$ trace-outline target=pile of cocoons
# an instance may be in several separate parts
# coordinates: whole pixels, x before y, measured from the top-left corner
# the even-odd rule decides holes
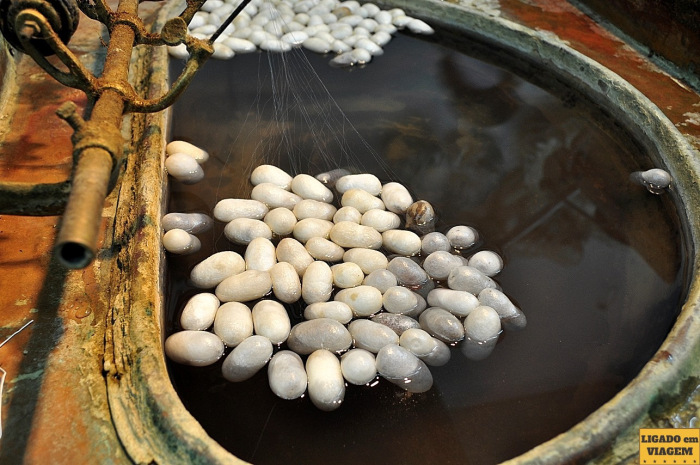
[[[503,293],[494,278],[502,269],[503,261],[495,251],[479,250],[478,232],[468,225],[453,226],[444,232],[435,231],[436,215],[430,202],[414,199],[408,189],[398,182],[382,183],[373,173],[354,174],[342,168],[315,176],[305,174],[291,175],[273,165],[259,165],[249,177],[253,186],[250,199],[225,198],[213,206],[213,218],[201,213],[168,213],[163,219],[165,249],[178,255],[198,250],[196,234],[210,228],[214,220],[225,223],[224,234],[229,241],[245,248],[243,254],[230,250],[217,252],[195,265],[190,274],[191,284],[202,291],[189,299],[180,313],[180,330],[165,340],[165,352],[173,362],[194,366],[212,365],[225,356],[221,367],[224,378],[235,383],[247,380],[266,366],[270,388],[279,398],[294,399],[306,395],[320,410],[332,411],[342,404],[347,386],[372,384],[380,377],[413,394],[428,391],[434,382],[429,367],[447,364],[454,346],[469,359],[482,360],[492,352],[502,330],[522,330],[527,323],[523,312]],[[168,160],[183,151],[194,160],[203,158],[201,149],[179,141],[167,145]],[[292,326],[291,309],[302,309],[304,320]],[[185,238],[178,242],[168,238],[174,233]]]
[[[354,0],[343,1],[333,0],[252,0],[224,31],[214,44],[213,58],[229,59],[238,54],[254,52],[260,50],[279,53],[302,47],[316,53],[332,55],[331,65],[341,67],[366,64],[374,57],[383,54],[383,48],[398,30],[404,29],[415,34],[433,34],[433,29],[422,20],[408,16],[402,9],[383,10],[373,3],[361,4]],[[189,25],[189,32],[193,37],[208,39],[236,8],[240,0],[208,0],[194,16]],[[169,47],[169,53],[176,58],[186,59],[189,55],[184,44]]]

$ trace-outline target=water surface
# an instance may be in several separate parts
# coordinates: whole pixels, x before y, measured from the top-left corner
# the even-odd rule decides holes
[[[248,174],[255,165],[271,161],[293,173],[316,173],[339,166],[349,166],[406,184],[417,197],[431,201],[440,215],[439,231],[459,223],[474,226],[482,236],[480,247],[498,251],[505,259],[505,269],[496,279],[528,316],[528,327],[520,333],[504,333],[492,356],[479,363],[465,359],[457,349],[446,367],[431,368],[436,383],[428,393],[410,395],[384,381],[373,387],[348,387],[344,406],[332,413],[318,411],[307,399],[284,401],[271,394],[264,371],[245,383],[231,384],[220,376],[220,363],[206,369],[169,365],[171,378],[185,405],[213,438],[241,459],[259,464],[296,463],[420,463],[489,464],[512,458],[572,427],[622,389],[651,357],[674,322],[684,291],[685,255],[678,217],[669,195],[654,196],[628,179],[632,171],[654,167],[643,148],[602,112],[588,105],[585,98],[535,66],[518,63],[517,75],[506,70],[507,64],[493,65],[500,55],[464,40],[460,51],[444,45],[452,38],[421,40],[401,35],[385,48],[385,54],[363,69],[333,69],[326,58],[306,52],[319,82],[299,56],[240,55],[227,62],[210,61],[174,107],[171,139],[189,140],[211,152],[204,182],[191,187],[172,182],[169,211],[210,211],[220,198],[249,196]],[[223,236],[222,223],[202,236],[202,252],[188,257],[168,256],[167,333],[178,330],[177,318],[186,300],[198,291],[185,282],[193,265],[215,251],[236,250]],[[320,85],[321,81],[344,114],[339,112]]]

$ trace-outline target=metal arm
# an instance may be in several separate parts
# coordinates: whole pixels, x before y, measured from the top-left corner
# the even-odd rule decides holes
[[[168,21],[159,33],[148,33],[138,15],[139,0],[120,0],[117,10],[113,12],[103,0],[79,0],[79,8],[90,18],[107,25],[110,37],[102,75],[97,77],[85,68],[65,44],[66,31],[54,30],[57,25],[77,26],[77,18],[66,18],[66,12],[77,11],[70,3],[76,0],[0,0],[0,13],[7,17],[0,19],[3,34],[27,53],[48,73],[61,84],[82,90],[88,97],[90,119],[86,120],[76,113],[77,106],[68,101],[56,113],[73,127],[73,151],[74,169],[70,180],[55,184],[0,183],[0,214],[47,215],[59,213],[65,203],[65,209],[55,248],[60,261],[69,268],[83,268],[93,260],[96,252],[104,199],[114,187],[126,142],[121,135],[122,115],[131,112],[157,112],[170,106],[187,87],[196,73],[212,54],[214,37],[209,40],[201,40],[187,35],[187,25],[205,0],[187,0],[187,6],[180,15]],[[163,96],[151,99],[142,99],[128,81],[129,66],[133,47],[140,44],[154,46],[177,45],[185,42],[190,55],[181,74]],[[68,71],[61,70],[44,57],[54,53]],[[244,0],[225,22],[229,24],[250,0]]]

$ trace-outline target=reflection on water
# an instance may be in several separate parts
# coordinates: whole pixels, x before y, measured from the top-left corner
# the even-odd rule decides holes
[[[447,366],[432,369],[436,384],[427,394],[407,395],[386,382],[371,388],[349,387],[344,407],[330,414],[317,410],[305,399],[291,402],[278,399],[268,390],[265,372],[242,384],[231,384],[220,378],[220,363],[206,369],[170,365],[171,378],[184,403],[212,437],[242,459],[258,463],[435,463],[488,464],[511,458],[564,431],[599,407],[630,381],[659,346],[676,317],[683,293],[684,257],[677,216],[668,195],[656,196],[629,180],[630,172],[652,167],[639,148],[623,134],[611,135],[599,129],[610,124],[603,114],[584,106],[580,97],[568,90],[557,91],[559,98],[503,70],[439,45],[401,36],[390,43],[381,59],[358,71],[328,68],[325,58],[307,55],[323,82],[368,145],[382,157],[379,161],[319,91],[296,57],[282,69],[278,55],[269,66],[267,54],[241,55],[228,62],[209,62],[174,109],[172,137],[188,140],[210,151],[206,181],[194,187],[171,183],[170,211],[210,211],[219,198],[249,196],[247,173],[262,161],[277,163],[290,171],[316,173],[338,166],[352,166],[407,185],[417,197],[431,201],[440,215],[439,230],[460,223],[477,227],[486,246],[503,254],[506,268],[496,280],[528,316],[528,327],[521,333],[505,333],[491,357],[481,362],[468,361],[456,350]],[[201,237],[203,251],[192,257],[169,256],[167,331],[177,330],[178,311],[196,290],[185,283],[191,267],[211,252],[235,248],[222,236],[223,224]],[[294,78],[292,94],[279,85]],[[521,72],[540,79],[537,69]]]

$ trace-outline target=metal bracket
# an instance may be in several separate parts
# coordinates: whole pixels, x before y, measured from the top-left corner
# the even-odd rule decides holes
[[[46,72],[63,85],[81,90],[88,96],[90,118],[86,121],[77,112],[77,105],[67,101],[56,113],[74,129],[73,142],[74,169],[71,180],[56,184],[27,184],[0,182],[0,213],[9,214],[38,215],[57,214],[65,204],[64,215],[56,246],[60,261],[69,268],[84,268],[95,256],[104,197],[114,188],[125,142],[121,134],[122,115],[130,112],[147,113],[160,111],[170,106],[187,87],[196,73],[213,53],[213,43],[219,34],[206,41],[187,35],[187,26],[205,0],[186,0],[186,8],[179,16],[168,20],[160,33],[149,33],[138,15],[139,0],[120,0],[117,10],[113,12],[104,0],[0,0],[16,2],[8,10],[13,10],[16,41]],[[108,28],[110,39],[102,75],[97,77],[84,67],[62,39],[68,33],[55,30],[46,15],[53,11],[52,2],[75,2],[86,16],[102,23]],[[164,94],[156,98],[141,98],[128,80],[131,53],[135,45],[165,46],[185,43],[190,55],[181,74]],[[47,52],[56,55],[67,71],[58,68],[43,56]],[[227,26],[250,0],[244,0],[226,21]],[[50,197],[52,201],[42,200],[42,195]],[[66,204],[65,198],[69,188],[70,194]],[[35,45],[39,42],[43,45],[41,50]]]

